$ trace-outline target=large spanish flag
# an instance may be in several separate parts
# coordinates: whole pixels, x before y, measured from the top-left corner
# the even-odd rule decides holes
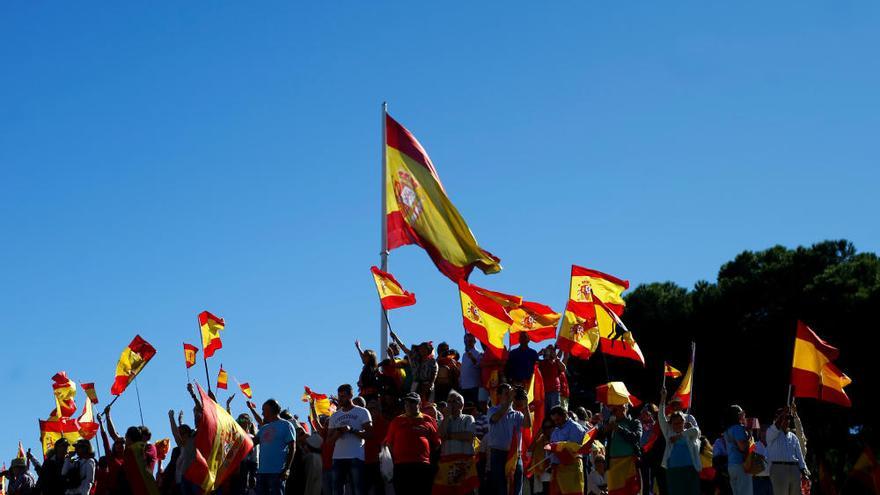
[[[156,350],[146,341],[137,334],[129,345],[122,352],[116,368],[115,380],[111,388],[111,395],[121,395],[132,380],[137,376],[156,353]]]
[[[220,338],[220,331],[225,328],[225,319],[218,317],[207,311],[203,311],[198,316],[204,352],[204,358],[211,358],[217,350],[222,348],[222,342]]]
[[[851,383],[850,379],[833,364],[839,354],[838,349],[828,344],[819,337],[803,322],[798,321],[793,357],[791,381],[794,388],[794,397],[800,397],[813,398],[847,407],[851,407],[851,401],[843,389]]]
[[[385,179],[386,195],[387,248],[391,250],[407,244],[415,244],[425,249],[439,270],[453,281],[467,278],[474,267],[479,267],[485,274],[495,273],[501,270],[500,260],[480,247],[465,221],[450,200],[426,151],[413,135],[390,116],[386,114],[386,175]]]
[[[209,397],[201,387],[197,385],[203,407],[203,412],[196,430],[195,443],[196,454],[194,460],[184,474],[185,478],[200,487],[202,493],[208,493],[219,488],[231,474],[238,471],[241,462],[253,448],[253,442],[249,435],[243,430],[226,410]]]
[[[595,307],[591,302],[579,302],[569,299],[565,311],[557,340],[557,347],[568,354],[585,360],[589,358],[598,346],[599,338]]]
[[[474,455],[460,454],[441,455],[438,463],[432,491],[432,495],[467,495],[473,493],[480,485],[480,479],[477,470],[477,459]]]
[[[504,336],[513,322],[500,303],[482,294],[481,288],[474,286],[463,280],[458,281],[459,286],[464,328],[485,346],[487,353],[496,358],[501,358],[505,352]]]
[[[631,359],[644,363],[644,357],[637,343],[620,318],[624,311],[625,303],[621,293],[629,287],[629,282],[599,271],[578,266],[572,264],[570,288],[570,300],[594,304],[599,336],[599,346],[602,352],[609,355]]]
[[[44,456],[46,456],[49,450],[53,448],[56,441],[62,438],[66,438],[69,443],[69,450],[73,451],[73,444],[81,438],[78,425],[76,420],[71,418],[62,418],[49,421],[39,420],[40,434],[40,438]]]
[[[371,270],[377,289],[380,299],[380,303],[384,310],[389,310],[416,304],[415,294],[409,292],[403,289],[401,285],[392,274],[383,271],[372,265]]]
[[[539,303],[527,301],[523,301],[518,307],[507,311],[513,322],[510,328],[511,346],[517,341],[519,332],[526,332],[531,342],[540,342],[544,340],[552,339],[556,337],[556,329],[562,316],[548,306]]]

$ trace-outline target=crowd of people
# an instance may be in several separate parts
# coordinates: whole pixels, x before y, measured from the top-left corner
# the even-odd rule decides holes
[[[550,344],[537,352],[524,332],[502,362],[479,351],[475,337],[465,333],[462,353],[443,343],[423,342],[409,347],[392,331],[392,341],[381,360],[375,351],[355,346],[363,364],[356,385],[341,384],[335,392],[333,413],[321,415],[313,401],[308,421],[300,421],[272,398],[258,407],[248,400],[248,411],[235,419],[256,445],[217,493],[233,495],[374,495],[483,494],[698,495],[791,495],[809,493],[810,474],[805,463],[806,439],[794,404],[782,407],[766,428],[747,418],[741,407],[731,404],[723,433],[712,442],[701,432],[697,419],[662,389],[660,404],[597,404],[595,410],[569,406],[565,355]],[[153,441],[149,428],[134,425],[119,436],[109,407],[96,417],[105,454],[96,460],[90,442],[80,439],[72,447],[62,437],[40,462],[29,450],[26,459],[14,459],[7,473],[7,495],[126,495],[132,494],[193,495],[201,490],[183,475],[195,457],[195,427],[184,423],[184,412],[168,412],[174,447]],[[527,392],[538,369],[543,387],[543,414],[537,414]],[[194,404],[194,424],[198,425],[203,406],[188,384]],[[582,447],[576,451],[553,448],[563,443]],[[487,383],[488,369],[496,370],[495,380]],[[143,492],[145,478],[156,487]],[[535,417],[544,417],[540,424],[531,424]]]

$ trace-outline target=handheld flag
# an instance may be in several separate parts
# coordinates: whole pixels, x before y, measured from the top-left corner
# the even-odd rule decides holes
[[[206,359],[212,357],[217,350],[222,348],[222,342],[220,338],[220,331],[225,328],[225,320],[212,314],[207,311],[203,311],[198,316],[200,326],[204,356]]]
[[[209,397],[201,387],[197,385],[203,409],[194,440],[196,452],[195,458],[184,474],[185,479],[197,485],[203,493],[209,493],[223,484],[231,474],[238,471],[241,462],[253,448],[253,442],[250,437],[222,407]]]
[[[453,281],[466,280],[475,266],[487,274],[501,271],[500,260],[480,247],[461,215],[450,200],[426,151],[411,133],[390,116],[385,114],[386,138],[385,204],[387,248],[391,250],[409,244],[417,245],[425,249],[439,271]]]
[[[677,369],[670,365],[666,362],[664,362],[664,376],[672,378],[678,378],[682,376],[682,373]]]
[[[692,354],[692,358],[681,382],[671,401],[680,401],[683,409],[689,410],[691,406],[691,400],[693,383],[694,363]]]
[[[316,412],[319,416],[323,415],[330,416],[332,413],[331,403],[327,395],[314,392],[307,386],[304,389],[304,393],[301,399],[304,402],[314,402]],[[312,418],[316,420],[318,418]]]
[[[629,392],[624,383],[619,381],[615,382],[609,382],[605,385],[601,385],[596,388],[596,401],[608,406],[623,405],[627,404],[636,407],[640,405],[641,401]]]
[[[82,383],[81,386],[86,395],[90,401],[94,404],[98,404],[99,401],[96,392],[94,383]]]
[[[219,389],[224,389],[225,391],[228,387],[228,375],[221,363],[220,369],[218,375],[216,387]]]
[[[52,376],[53,386],[53,391],[58,405],[57,410],[61,417],[69,418],[76,412],[77,408],[74,399],[77,391],[75,383],[67,377],[66,371],[61,371]]]
[[[170,438],[164,438],[154,443],[157,455],[157,459],[161,462],[166,458],[170,450]]]
[[[371,271],[376,285],[380,300],[381,305],[385,310],[389,310],[416,304],[415,294],[409,292],[403,289],[399,282],[389,273],[382,271],[377,266],[372,266]]]
[[[239,387],[242,392],[248,399],[252,399],[252,390],[249,384],[250,383],[244,382],[246,383],[241,383],[240,382]]]
[[[26,459],[26,454],[21,441],[19,441],[18,444],[18,449],[16,457],[18,459]]]
[[[564,352],[584,360],[588,359],[597,348],[599,343],[599,335],[596,317],[595,306],[588,302],[579,302],[569,299],[565,311],[557,340],[557,347]]]
[[[460,297],[464,328],[485,346],[486,352],[494,357],[499,358],[503,355],[505,349],[504,336],[512,323],[511,318],[497,301],[482,294],[479,288],[463,280],[459,280]]]
[[[196,358],[198,350],[199,349],[195,346],[187,343],[183,343],[183,348],[186,368],[188,369],[196,364]]]
[[[39,420],[40,434],[41,443],[44,456],[46,456],[49,450],[53,448],[56,441],[63,437],[67,439],[70,445],[69,449],[73,450],[73,445],[80,437],[79,428],[76,420],[69,418],[62,418],[48,421]]]
[[[137,334],[129,345],[122,352],[116,368],[115,380],[111,388],[111,395],[121,395],[130,383],[143,369],[156,353],[156,350],[146,341]]]
[[[95,420],[93,412],[92,401],[85,401],[82,414],[80,416],[77,421],[79,434],[83,438],[87,440],[93,439],[98,434],[98,424]]]
[[[843,388],[850,384],[851,380],[832,363],[839,355],[838,349],[828,344],[819,337],[803,322],[798,321],[792,366],[791,383],[794,389],[794,397],[812,398],[846,407],[851,407],[851,402]]]
[[[531,342],[540,342],[546,340],[552,339],[556,337],[556,329],[561,318],[560,314],[555,312],[548,306],[539,303],[527,301],[523,301],[518,307],[507,311],[513,322],[510,328],[510,333],[511,343],[516,342],[518,332],[526,332]]]

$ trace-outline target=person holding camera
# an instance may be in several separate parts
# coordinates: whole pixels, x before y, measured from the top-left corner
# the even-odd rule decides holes
[[[793,420],[789,406],[778,410],[773,423],[768,429],[766,434],[768,459],[770,464],[770,478],[774,495],[799,495],[801,491],[801,484],[802,478],[809,478],[809,472],[806,466],[799,439],[795,433],[790,430]]]
[[[519,387],[514,390],[510,385],[503,383],[496,388],[499,404],[488,410],[489,422],[489,429],[483,441],[487,443],[489,450],[489,477],[493,494],[502,495],[512,494],[517,495],[522,494],[523,476],[523,468],[521,456],[517,455],[517,462],[512,481],[513,485],[509,491],[505,467],[510,449],[522,449],[519,444],[514,445],[514,439],[519,438],[521,443],[521,428],[531,428],[531,418],[528,412],[528,398],[525,390]]]
[[[65,495],[89,495],[95,480],[96,464],[91,444],[88,440],[80,439],[74,443],[74,452],[68,454],[63,465],[61,473],[64,480],[65,488]]]

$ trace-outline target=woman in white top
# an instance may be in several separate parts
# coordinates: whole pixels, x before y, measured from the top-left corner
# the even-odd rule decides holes
[[[666,469],[667,492],[671,495],[700,495],[699,473],[701,469],[700,450],[700,430],[696,427],[685,428],[685,416],[679,411],[675,412],[667,419],[665,413],[667,392],[664,387],[661,391],[661,403],[658,415],[659,425],[666,441],[665,449],[661,465]]]
[[[62,470],[62,475],[68,482],[68,487],[65,491],[65,495],[89,495],[95,480],[96,464],[93,451],[89,440],[80,439],[74,444],[75,448],[76,460],[69,456],[65,460]]]

